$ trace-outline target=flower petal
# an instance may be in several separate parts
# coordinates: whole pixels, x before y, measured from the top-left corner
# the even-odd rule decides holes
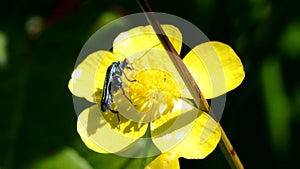
[[[107,68],[112,64],[112,62],[118,61],[124,59],[124,57],[120,55],[116,55],[108,51],[98,51],[91,54],[81,62],[73,72],[68,86],[70,91],[76,96],[81,97],[83,97],[92,102],[96,102],[98,97],[100,96],[100,92],[102,91],[106,75]]]
[[[177,145],[170,151],[172,154],[176,154],[180,157],[183,157],[187,159],[202,159],[204,158],[212,152],[216,147],[219,142],[221,137],[221,133],[220,129],[219,124],[214,121],[208,114],[203,112],[198,117],[194,122],[191,130],[189,134]]]
[[[82,140],[88,148],[94,150],[95,152],[102,153],[111,153],[103,149],[94,142],[93,140],[89,139],[89,138],[86,128],[81,125],[81,124],[78,120],[77,125],[77,131],[79,134]]]
[[[157,45],[161,43],[160,42],[152,27],[153,26],[147,25],[149,26],[142,26],[136,27],[126,32],[124,32],[117,36],[113,43],[113,52],[116,53],[120,53],[128,57],[132,56],[134,54],[138,53],[143,54],[148,50],[151,48],[159,49],[164,51],[164,47],[161,45]],[[182,36],[180,31],[175,27],[171,25],[162,25],[162,27],[171,42],[178,53],[180,53],[182,42]]]
[[[183,61],[187,67],[190,71],[201,91],[207,100],[221,95],[235,88],[240,85],[243,80],[245,75],[241,61],[232,48],[229,46],[220,42],[206,42],[195,47],[184,57]]]
[[[101,153],[114,153],[119,152],[127,148],[135,142],[141,137],[145,134],[147,128],[147,124],[143,123],[138,123],[130,121],[126,119],[120,115],[121,125],[119,130],[117,126],[118,124],[117,115],[108,111],[102,113],[98,105],[94,105],[89,108],[85,109],[78,117],[77,126],[78,132],[86,146],[95,151]]]
[[[174,105],[174,109],[173,107],[172,112],[162,116],[158,119],[152,122],[150,127],[151,131],[151,134],[153,142],[161,152],[167,152],[171,150],[171,149],[182,141],[182,140],[192,128],[193,121],[197,118],[198,110],[194,109],[193,106],[183,100],[178,100]]]
[[[188,103],[183,100],[177,103],[174,108],[172,113],[162,117],[162,118],[151,123],[151,134],[153,142],[158,148],[161,152],[170,152],[180,157],[191,159],[200,159],[204,158],[214,150],[220,139],[220,129],[218,124],[207,113],[200,112]]]
[[[156,158],[149,164],[144,168],[146,169],[176,169],[180,169],[179,161],[177,156],[172,154],[168,152],[163,154],[162,154]]]

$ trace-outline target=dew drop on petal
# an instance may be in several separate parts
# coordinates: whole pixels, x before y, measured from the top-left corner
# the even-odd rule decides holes
[[[170,140],[172,136],[169,134],[167,134],[163,136],[163,139],[168,140]]]
[[[183,132],[178,132],[180,133],[176,133],[175,138],[177,138],[179,140],[183,139],[185,137],[185,133]]]
[[[79,79],[82,73],[82,71],[78,69],[77,69],[73,72],[72,77],[73,78],[78,79],[78,77]]]

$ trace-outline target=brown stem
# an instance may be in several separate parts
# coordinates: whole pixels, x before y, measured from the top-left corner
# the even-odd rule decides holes
[[[140,6],[145,13],[146,17],[148,21],[152,26],[155,32],[165,49],[169,53],[170,58],[186,85],[189,91],[192,95],[199,109],[214,116],[214,113],[210,110],[209,105],[207,101],[198,87],[194,79],[180,58],[178,54],[170,41],[166,35],[160,24],[147,1],[148,0],[138,0]],[[219,145],[227,160],[230,165],[232,169],[244,169],[243,165],[240,160],[238,156],[226,134],[220,124],[221,132],[221,140]]]

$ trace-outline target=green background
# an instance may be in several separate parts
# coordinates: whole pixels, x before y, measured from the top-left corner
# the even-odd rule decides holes
[[[146,162],[142,159],[128,159],[111,155],[103,155],[95,153],[85,147],[76,131],[76,115],[73,107],[72,96],[67,87],[68,82],[77,57],[86,40],[98,29],[106,23],[124,15],[142,12],[136,1],[111,0],[113,1],[71,0],[17,1],[11,0],[1,2],[0,9],[0,138],[0,169],[95,169],[138,168]],[[246,168],[300,168],[299,144],[300,110],[300,81],[299,77],[300,55],[300,17],[298,1],[260,0],[227,0],[223,1],[211,0],[171,1],[149,1],[154,11],[167,13],[179,16],[191,22],[200,28],[210,39],[220,41],[230,45],[240,57],[245,67],[246,77],[241,86],[227,94],[227,102],[221,123],[240,157]],[[180,159],[181,168],[202,168],[223,169],[229,167],[219,148],[203,160],[190,160]],[[40,24],[42,20],[44,26],[38,34],[34,32]]]

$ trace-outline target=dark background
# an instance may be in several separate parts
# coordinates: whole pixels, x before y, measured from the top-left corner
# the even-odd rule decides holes
[[[0,124],[0,169],[62,169],[137,168],[141,166],[142,160],[121,158],[113,155],[103,155],[95,153],[85,147],[76,131],[76,115],[73,107],[72,96],[67,87],[76,59],[84,43],[95,31],[106,23],[123,15],[132,14],[141,11],[136,1],[108,0],[104,1],[80,0],[49,0],[37,1],[33,0],[19,1],[10,0],[1,3],[0,8]],[[220,41],[230,45],[240,57],[245,67],[246,77],[241,86],[227,94],[227,102],[221,123],[240,157],[245,167],[249,169],[268,168],[300,168],[299,144],[300,110],[300,81],[299,77],[300,55],[300,18],[298,1],[260,0],[228,0],[224,1],[210,0],[172,1],[149,1],[154,11],[168,13],[181,17],[191,22],[201,29],[210,39]],[[181,168],[202,168],[223,169],[229,167],[219,148],[203,160],[190,160],[180,159]]]

